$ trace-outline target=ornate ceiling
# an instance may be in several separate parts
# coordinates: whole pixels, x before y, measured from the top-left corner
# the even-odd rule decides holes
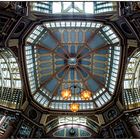
[[[48,108],[54,110],[69,110],[69,104],[74,101],[80,103],[80,111],[90,110],[99,108],[103,106],[110,101],[114,93],[114,90],[116,86],[118,71],[120,55],[120,41],[117,35],[110,25],[103,25],[103,23],[96,22],[80,21],[56,21],[54,22],[45,22],[40,25],[36,25],[26,38],[25,52],[26,56],[26,61],[28,76],[29,81],[30,85],[31,94],[35,102],[36,102],[44,108]],[[77,84],[80,88],[73,88],[72,89],[72,97],[66,101],[61,96],[61,90]],[[89,101],[85,101],[80,98],[80,89],[81,88],[90,90],[92,92],[92,96]]]

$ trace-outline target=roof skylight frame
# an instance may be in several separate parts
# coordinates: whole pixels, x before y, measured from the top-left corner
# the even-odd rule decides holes
[[[91,28],[95,29],[96,28],[100,28],[99,34],[102,34],[103,31],[106,36],[107,36],[106,32],[108,32],[110,36],[113,35],[117,38],[117,42],[113,43],[113,42],[108,43],[111,45],[112,44],[114,49],[111,48],[113,47],[110,47],[111,49],[110,48],[111,54],[113,50],[114,52],[115,53],[117,60],[117,66],[119,63],[119,59],[120,49],[119,42],[120,40],[114,32],[111,27],[107,25],[105,27],[104,24],[100,22],[88,21],[84,22],[86,21],[78,21],[72,20],[74,21],[60,21],[48,22],[44,22],[42,26],[40,27],[44,28],[42,30],[40,33],[45,30],[45,28],[51,29],[52,28],[62,28],[60,27],[65,28],[74,28],[74,26],[75,24],[75,27],[84,28]],[[107,100],[110,100],[111,96],[114,92],[115,86],[116,86],[114,81],[113,80],[113,85],[110,85],[108,86],[109,90],[111,93],[108,93],[108,91],[104,91],[101,93],[106,93],[106,95],[97,93],[96,95],[99,94],[98,96],[93,96],[94,101],[96,98],[97,102],[96,105],[93,106],[101,107],[101,106],[106,104]],[[52,108],[56,109],[60,109],[58,108],[64,109],[64,110],[68,108],[68,106],[65,108],[61,107],[57,108],[57,107],[55,108],[55,105],[52,105]],[[113,66],[112,71],[113,73],[114,71],[115,69],[116,77],[118,72]],[[114,36],[113,38],[109,38],[109,42],[111,40],[114,40]],[[87,27],[82,27],[82,23],[83,25],[87,25]],[[77,98],[75,100],[77,101],[81,101]],[[61,100],[59,97],[59,101],[61,104]],[[41,26],[36,26],[36,28],[38,28]],[[103,34],[102,36],[107,40]],[[115,63],[114,63],[116,60],[113,61],[115,67]],[[53,100],[58,100],[57,98]],[[34,31],[33,29],[34,34],[36,29]],[[51,26],[52,24],[53,26],[53,27]],[[109,79],[106,80],[110,81],[109,80]],[[51,109],[51,104],[50,107]],[[37,40],[36,42],[38,42]],[[32,44],[31,42],[30,44]],[[107,79],[108,77],[109,77],[108,75]],[[30,39],[30,36],[29,37]],[[27,43],[28,45],[28,42]],[[114,76],[114,73],[113,74]],[[107,85],[106,86],[107,88]],[[94,110],[94,107],[93,108]]]

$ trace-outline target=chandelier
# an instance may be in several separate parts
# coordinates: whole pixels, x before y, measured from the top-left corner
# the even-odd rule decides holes
[[[74,103],[73,101],[73,103],[68,106],[70,106],[70,110],[73,112],[77,112],[79,109],[79,104],[78,103]]]
[[[92,92],[86,89],[84,89],[77,85],[73,85],[71,86],[67,89],[62,89],[61,94],[61,95],[64,100],[69,100],[67,99],[71,98],[72,94],[72,88],[74,88],[74,93],[76,88],[80,89],[80,98],[83,100],[89,100],[91,98]],[[69,105],[70,106],[70,110],[73,112],[77,112],[79,109],[80,105],[78,103],[74,102]]]
[[[92,92],[91,94],[91,91],[87,90],[83,90],[81,93],[81,99],[85,100],[89,100],[91,96]]]
[[[61,93],[61,96],[64,98],[62,99],[68,100],[71,96],[71,90],[69,89],[63,89]]]

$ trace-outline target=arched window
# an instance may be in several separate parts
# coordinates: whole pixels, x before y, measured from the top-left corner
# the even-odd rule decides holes
[[[98,133],[99,129],[99,127],[98,123],[91,119],[87,117],[83,116],[59,116],[59,117],[54,119],[50,121],[46,124],[46,133],[50,133],[48,132],[55,128],[64,125],[62,126],[67,125],[77,125],[81,126],[79,125],[85,126],[91,129],[95,132]]]
[[[1,48],[0,51],[0,105],[11,108],[15,109],[19,109],[22,101],[22,95],[21,84],[21,80],[19,70],[18,64],[14,55],[10,50],[5,48]]]
[[[124,103],[126,107],[126,109],[130,109],[139,107],[140,105],[140,51],[138,52],[137,52],[127,60],[129,61],[128,63],[126,72],[125,76],[124,85],[124,89],[123,93]]]

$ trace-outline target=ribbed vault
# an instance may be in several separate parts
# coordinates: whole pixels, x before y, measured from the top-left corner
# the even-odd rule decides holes
[[[26,40],[25,52],[26,54],[26,62],[31,92],[32,96],[36,102],[45,108],[65,110],[69,110],[69,104],[74,101],[79,102],[80,106],[80,110],[89,110],[99,108],[109,102],[114,92],[116,85],[120,55],[120,41],[117,35],[111,27],[100,22],[76,21],[60,21],[56,22],[45,22],[41,25],[36,25],[28,36]],[[70,100],[64,101],[60,95],[62,89],[67,88],[74,85],[77,85],[82,88],[90,90],[92,92],[92,96],[89,101],[85,101],[80,99],[79,92],[80,94],[79,88],[72,88],[72,96]]]

